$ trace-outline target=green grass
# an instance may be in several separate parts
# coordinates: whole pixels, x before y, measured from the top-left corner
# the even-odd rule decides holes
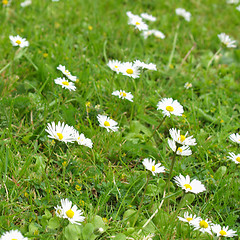
[[[217,35],[223,31],[239,42],[239,22],[240,12],[223,0],[193,1],[161,1],[157,0],[145,1],[111,0],[104,1],[62,0],[58,2],[35,0],[30,7],[20,8],[20,1],[16,0],[7,8],[0,6],[1,31],[0,44],[0,76],[0,225],[0,235],[12,229],[19,229],[28,239],[107,239],[111,236],[119,236],[114,239],[141,239],[149,233],[155,234],[154,240],[161,239],[217,239],[206,234],[200,234],[175,218],[171,221],[183,194],[172,180],[171,191],[164,201],[161,209],[140,235],[139,231],[146,220],[150,218],[162,200],[168,173],[151,176],[141,210],[134,228],[133,223],[144,192],[147,174],[142,164],[143,158],[152,157],[169,170],[174,153],[170,151],[167,142],[170,127],[187,131],[196,138],[198,144],[192,148],[193,154],[188,157],[178,157],[172,175],[188,175],[201,181],[206,187],[207,191],[194,196],[188,194],[188,202],[184,202],[180,214],[187,210],[197,215],[235,230],[240,234],[239,203],[239,166],[227,158],[229,152],[240,153],[236,143],[231,142],[228,138],[230,134],[239,132],[240,49],[222,49],[220,58],[207,67],[209,62],[221,45]],[[45,131],[47,123],[61,121],[73,126],[93,141],[93,149],[75,144],[53,143]],[[120,74],[116,74],[108,68],[107,62],[112,59],[127,61],[139,60],[157,65],[158,71],[142,71],[140,78],[134,80]],[[148,22],[151,29],[158,29],[167,36],[163,41],[152,36],[144,40],[139,32],[127,23],[126,11],[131,11],[135,14],[147,12],[157,17],[157,22]],[[82,210],[86,219],[80,227],[62,222],[55,216],[54,206],[59,205],[62,198],[68,198]],[[168,117],[152,138],[151,136],[163,116],[156,106],[162,97],[171,97],[178,100],[184,107],[184,117]],[[54,79],[63,75],[55,68],[60,64],[65,65],[79,80],[76,84],[77,92],[69,92],[54,83]],[[97,114],[106,114],[119,123],[119,132],[110,133],[100,127],[97,118]],[[30,45],[22,56],[18,55],[18,48],[11,45],[9,36],[18,34],[29,41]],[[122,89],[134,95],[133,103],[123,100],[111,95],[113,91]],[[192,17],[189,23],[175,14],[176,7],[181,7],[191,12]],[[178,33],[171,66],[168,65],[176,32]],[[103,226],[105,231],[102,235],[88,235],[95,229]],[[187,90],[183,87],[186,82],[191,82],[194,88]],[[182,60],[194,45],[196,45],[186,61]],[[45,174],[44,170],[49,157],[52,158]],[[92,105],[86,109],[87,101]],[[170,201],[170,211],[168,211],[168,201]]]

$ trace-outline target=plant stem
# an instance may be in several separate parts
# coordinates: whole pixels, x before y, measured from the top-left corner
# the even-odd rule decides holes
[[[135,224],[141,211],[141,209],[145,195],[147,188],[147,187],[149,180],[149,174],[147,174],[147,180],[145,185],[145,189],[141,200],[140,204],[138,208],[138,211],[136,215],[134,220],[132,228],[133,227],[134,227]]]
[[[57,141],[52,149],[51,153],[49,155],[48,160],[45,167],[45,174],[47,169],[47,168],[49,164],[49,163],[54,151],[56,148],[58,142]]]
[[[222,47],[220,47],[216,53],[214,55],[209,62],[207,66],[207,70],[208,70],[213,61],[220,52],[222,49]]]

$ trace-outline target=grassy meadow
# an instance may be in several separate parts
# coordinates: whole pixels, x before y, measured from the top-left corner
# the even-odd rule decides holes
[[[226,237],[195,230],[193,226],[178,219],[187,212],[222,226],[227,226],[236,232],[232,239],[240,239],[240,171],[239,164],[228,158],[230,153],[240,154],[240,142],[231,141],[229,135],[240,132],[240,83],[239,12],[236,4],[227,4],[225,0],[185,1],[135,0],[60,0],[56,3],[49,0],[32,0],[32,4],[26,7],[20,7],[21,0],[12,0],[7,7],[0,1],[0,78],[0,236],[11,230],[19,230],[25,238],[51,240],[138,239],[168,240],[175,239],[225,239]],[[92,141],[92,148],[76,143],[67,143],[49,138],[46,130],[48,123],[59,121],[73,127]],[[111,70],[107,65],[110,59],[124,62],[132,62],[138,59],[143,62],[156,64],[157,71],[141,70],[139,78],[133,78]],[[183,135],[193,136],[198,144],[191,147],[192,155],[179,157],[168,145],[169,130],[173,128],[179,129]],[[128,23],[128,10],[137,15],[145,12],[158,18],[155,22],[144,20],[150,29],[157,29],[165,34],[164,40],[151,35],[145,40],[141,32]],[[79,208],[85,218],[81,225],[73,224],[65,218],[58,217],[55,208],[66,198]],[[162,111],[157,109],[157,103],[164,98],[171,98],[183,105],[184,113],[180,116],[165,117]],[[196,194],[182,190],[173,179],[181,174],[200,181],[207,190]],[[64,76],[57,68],[61,63],[77,78],[75,91],[70,91],[54,83],[54,79]],[[154,175],[143,166],[144,158],[151,158],[165,167],[165,171]],[[98,114],[109,117],[118,123],[118,131],[111,131],[99,126]],[[217,36],[224,32],[236,41],[237,48],[226,48]],[[28,47],[21,48],[10,43],[9,35],[24,37],[30,43]],[[111,95],[116,89],[133,93],[133,102]],[[192,14],[189,22],[175,13],[175,8],[184,8]],[[12,240],[17,238],[0,237],[0,240]],[[184,87],[187,82],[193,85],[188,89]]]

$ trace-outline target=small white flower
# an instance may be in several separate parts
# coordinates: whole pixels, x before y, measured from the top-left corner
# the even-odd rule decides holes
[[[133,16],[135,17],[130,17],[128,23],[130,25],[134,25],[136,29],[141,30],[139,31],[146,30],[148,29],[148,25],[147,24],[143,22],[142,18],[138,16]]]
[[[65,66],[61,65],[60,65],[56,68],[59,70],[66,76],[67,76],[69,80],[74,81],[78,80],[77,79],[77,77],[72,75],[66,68]]]
[[[131,77],[135,79],[135,78],[139,78],[140,73],[139,69],[140,68],[136,66],[132,63],[130,62],[126,62],[122,64],[119,69],[120,69],[120,71],[123,75]]]
[[[57,217],[62,218],[63,218],[63,208],[62,207],[57,205],[58,206],[53,208],[55,208],[55,213]]]
[[[192,136],[186,137],[188,133],[188,131],[185,135],[181,135],[180,132],[180,130],[178,130],[174,128],[173,128],[169,130],[170,135],[174,141],[180,144],[185,145],[191,146],[194,145],[198,144],[196,143],[196,139]]]
[[[150,234],[148,235],[143,237],[142,240],[153,240],[153,237],[156,235],[152,234]]]
[[[218,37],[223,44],[226,45],[227,48],[235,48],[237,47],[235,43],[237,42],[235,40],[231,40],[231,38],[227,35],[224,33],[220,33],[222,34],[218,34]]]
[[[155,160],[153,160],[150,158],[146,158],[143,160],[143,164],[147,170],[151,171],[154,176],[155,176],[156,173],[160,173],[165,172],[165,167],[160,165],[162,164],[161,163],[155,164]]]
[[[153,34],[153,30],[144,30],[146,31],[142,31],[142,35],[144,38],[145,39],[146,39],[151,35]]]
[[[81,210],[77,210],[77,206],[76,205],[72,206],[72,202],[67,199],[61,199],[61,204],[63,211],[63,218],[66,218],[73,224],[81,225],[80,221],[81,222],[83,222],[85,218],[85,217],[82,216],[83,212]]]
[[[76,130],[74,135],[75,141],[77,141],[78,144],[81,145],[91,148],[92,148],[93,144],[91,140],[91,139],[85,137],[83,133],[79,134],[80,133]]]
[[[24,2],[20,3],[21,8],[22,7],[26,7],[32,4],[32,1],[30,0],[25,0]]]
[[[203,220],[202,218],[198,217],[192,221],[191,224],[194,228],[194,230],[198,230],[203,233],[207,232],[208,233],[211,235],[212,235],[211,228],[211,223],[212,225],[211,221],[207,220],[209,219]]]
[[[139,60],[135,60],[133,66],[137,67],[138,68],[146,69],[151,70],[155,70],[155,71],[157,70],[156,65],[156,64],[151,63],[147,64],[143,62],[142,62]]]
[[[98,228],[99,233],[103,233],[104,231],[104,229],[100,227],[99,230]]]
[[[239,0],[227,0],[226,2],[229,4],[238,4],[239,2]]]
[[[155,37],[163,39],[165,38],[165,36],[161,31],[157,30],[154,30],[153,28],[152,32]]]
[[[191,13],[186,11],[185,9],[181,8],[177,8],[175,11],[177,15],[182,16],[185,20],[189,22],[191,17]]]
[[[192,152],[189,146],[184,145],[180,147],[178,147],[178,149],[176,145],[176,142],[174,140],[168,139],[168,144],[171,149],[175,152],[176,150],[176,148],[177,148],[177,152],[175,153],[178,155],[184,156],[188,156],[192,154]]]
[[[22,235],[20,231],[16,230],[11,230],[9,231],[4,233],[0,238],[0,240],[28,240],[28,238],[26,238]]]
[[[134,15],[131,11],[127,11],[126,13],[129,18],[140,17],[138,15]]]
[[[230,229],[227,229],[230,227],[226,226],[228,227],[222,227],[218,224],[214,224],[213,226],[212,224],[212,228],[211,226],[213,232],[217,234],[217,237],[223,236],[224,237],[232,237],[237,236],[236,231],[234,231]]]
[[[145,19],[149,21],[153,21],[152,22],[156,21],[156,17],[153,16],[149,14],[145,13],[141,13],[140,17],[141,16],[144,20]]]
[[[235,155],[233,152],[229,152],[230,157],[229,155],[228,158],[233,161],[237,164],[240,164],[240,154]]]
[[[232,141],[237,143],[240,144],[240,135],[238,133],[234,134],[234,133],[229,136],[230,140],[232,140]]]
[[[162,100],[158,102],[157,107],[158,107],[157,110],[159,110],[159,109],[163,111],[163,114],[169,117],[170,117],[171,114],[178,116],[182,116],[182,115],[184,111],[182,105],[176,100],[171,99],[173,98],[163,98]]]
[[[7,7],[11,5],[12,0],[2,0],[3,7]]]
[[[51,138],[61,141],[66,142],[64,143],[71,142],[75,141],[74,135],[76,130],[73,127],[59,121],[57,125],[56,126],[55,122],[49,123],[47,125],[47,129],[44,130],[48,133],[49,133],[48,137]]]
[[[156,64],[150,63],[149,64],[145,64],[144,68],[149,69],[147,70],[152,70],[157,71]]]
[[[236,7],[236,10],[240,11],[240,5]]]
[[[27,47],[29,46],[29,42],[25,39],[27,38],[21,38],[19,35],[15,36],[10,35],[9,37],[11,42],[13,46],[19,46],[21,48]]]
[[[111,129],[113,131],[115,132],[116,130],[117,132],[119,127],[115,125],[119,124],[115,121],[106,116],[98,114],[97,118],[100,124],[99,126],[102,127],[106,128],[109,133]]]
[[[133,96],[130,91],[129,93],[128,93],[123,90],[117,91],[119,90],[115,91],[112,93],[112,95],[117,96],[122,99],[126,99],[132,102],[133,102],[132,98],[133,100]]]
[[[184,86],[184,88],[188,89],[191,88],[192,88],[192,83],[186,82]]]
[[[185,178],[184,176],[180,174],[179,176],[174,177],[174,181],[175,181],[177,185],[187,192],[191,192],[197,194],[206,190],[203,184],[199,181],[195,179],[190,182],[190,178],[188,174]]]
[[[71,90],[75,91],[76,89],[75,85],[73,84],[75,83],[70,82],[63,77],[64,78],[58,78],[54,80],[55,83],[62,86],[62,88],[65,88],[71,91]]]
[[[195,218],[196,220],[196,215],[190,214],[187,212],[184,213],[184,218],[180,217],[178,217],[179,220],[185,222],[189,223],[190,224]]]
[[[114,71],[118,73],[117,74],[119,73],[121,64],[122,64],[120,61],[116,60],[109,60],[108,64],[107,64],[109,68],[110,68]]]

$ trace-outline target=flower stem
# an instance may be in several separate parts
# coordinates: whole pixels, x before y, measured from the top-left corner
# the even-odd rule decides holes
[[[54,151],[56,148],[58,142],[57,141],[52,149],[51,153],[49,155],[48,160],[45,167],[45,174],[47,169],[47,168],[49,164],[49,163]]]
[[[207,70],[208,70],[210,66],[216,57],[220,52],[222,49],[222,47],[220,47],[216,53],[214,55],[209,62],[207,66]]]
[[[135,224],[141,211],[141,209],[145,195],[147,188],[147,187],[149,180],[149,174],[147,174],[147,179],[145,185],[145,189],[141,200],[140,204],[138,208],[138,211],[136,215],[134,220],[132,228],[133,227],[134,227]]]

